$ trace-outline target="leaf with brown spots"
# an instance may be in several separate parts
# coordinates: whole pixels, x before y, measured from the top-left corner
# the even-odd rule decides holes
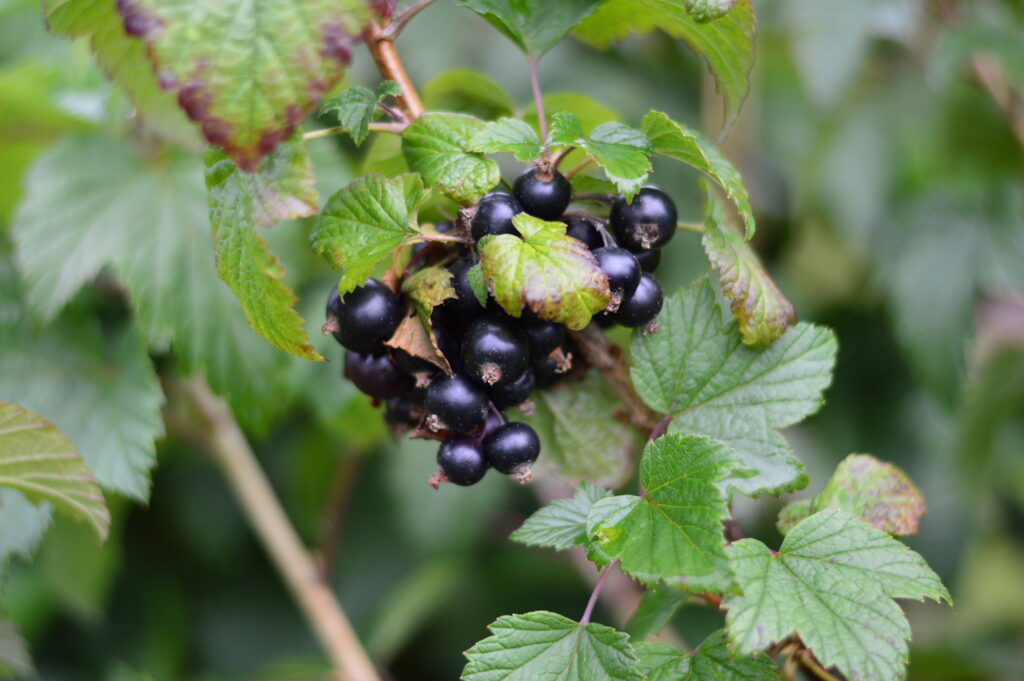
[[[393,336],[386,344],[390,347],[399,348],[414,356],[432,363],[451,375],[451,366],[440,349],[430,321],[432,310],[446,300],[458,297],[451,282],[452,273],[443,267],[435,265],[420,270],[406,278],[402,284],[402,291],[408,298],[417,314],[408,316],[400,325]]]
[[[209,143],[224,148],[242,170],[255,171],[261,158],[286,139],[316,105],[321,94],[335,86],[350,58],[350,47],[368,21],[365,3],[355,0],[225,0],[221,2],[149,0],[117,0],[127,34],[143,39],[162,88],[177,93],[178,103],[202,131]]]

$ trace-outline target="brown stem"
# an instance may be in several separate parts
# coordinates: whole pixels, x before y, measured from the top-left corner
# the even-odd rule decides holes
[[[794,658],[801,667],[814,676],[822,681],[842,681],[842,679],[825,669],[817,660],[809,650],[805,648],[801,648],[795,653]]]
[[[345,457],[334,474],[327,504],[322,514],[320,531],[317,543],[317,555],[319,559],[319,571],[322,579],[328,580],[333,571],[338,549],[339,539],[348,507],[348,503],[358,471],[364,459],[363,452],[358,452]]]
[[[200,377],[183,383],[181,387],[209,428],[206,443],[222,468],[251,526],[260,539],[338,672],[348,681],[382,681],[380,676],[370,660],[340,605],[327,585],[319,578],[313,559],[302,544],[284,512],[231,411],[225,403],[211,391],[204,379]]]
[[[419,0],[395,16],[387,26],[383,28],[382,35],[391,41],[395,40],[410,20],[414,17],[421,11],[434,2],[436,0]]]
[[[534,99],[538,120],[538,125],[543,152],[543,158],[550,163],[550,152],[547,145],[547,124],[546,117],[540,85],[536,59],[527,55],[526,59],[528,66],[532,91]]]
[[[417,118],[425,112],[423,105],[407,74],[395,48],[392,38],[388,36],[377,22],[371,22],[367,32],[366,41],[372,56],[382,76],[398,83],[403,93],[395,98],[401,108],[411,120]]]
[[[564,174],[567,179],[572,179],[573,177],[593,163],[592,159],[588,157],[583,160]]]
[[[381,132],[393,134],[401,134],[407,126],[407,123],[395,122],[371,122],[368,129],[372,132]],[[344,126],[336,126],[308,132],[303,134],[303,140],[308,141],[342,134],[348,131]]]

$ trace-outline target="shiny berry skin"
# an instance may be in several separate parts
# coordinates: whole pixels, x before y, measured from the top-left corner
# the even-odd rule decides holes
[[[342,346],[357,353],[368,354],[378,354],[384,351],[384,342],[391,338],[404,316],[404,305],[400,297],[379,281],[370,278],[365,284],[341,297],[336,290],[332,291],[327,304],[327,322],[336,325],[333,335]]]
[[[572,363],[570,350],[566,347],[562,346],[563,355],[570,358],[568,363],[560,363],[553,359],[549,356],[539,360],[534,361],[531,367],[534,374],[535,388],[540,389],[544,389],[555,385],[568,375]]]
[[[356,353],[350,350],[346,352],[344,375],[350,381],[362,392],[376,399],[386,399],[401,396],[413,387],[414,383],[413,379],[398,368],[386,354],[373,355]]]
[[[660,286],[652,275],[644,273],[636,290],[630,298],[624,301],[613,315],[614,323],[633,328],[644,326],[653,321],[660,311],[663,303],[663,294]]]
[[[480,443],[471,438],[461,437],[450,437],[442,442],[439,448],[437,458],[438,465],[448,481],[461,486],[470,486],[480,481],[486,473],[488,465]]]
[[[487,309],[478,302],[469,282],[468,274],[474,263],[470,258],[461,258],[451,265],[449,269],[452,273],[451,283],[457,298],[451,298],[445,301],[438,309],[442,315],[447,316],[452,323],[463,325],[468,324],[481,316]]]
[[[486,436],[483,443],[484,453],[488,463],[501,473],[509,474],[522,472],[537,460],[540,452],[540,441],[534,429],[525,423],[515,422],[509,422],[498,428]]]
[[[668,195],[654,187],[645,187],[636,194],[631,202],[627,203],[624,197],[620,197],[613,203],[610,216],[610,225],[619,245],[632,251],[663,247],[674,236],[677,224],[677,211],[674,203]]]
[[[659,249],[649,249],[632,252],[643,272],[651,273],[655,271],[661,262],[663,252]]]
[[[526,369],[517,379],[505,385],[492,387],[488,391],[492,403],[498,409],[506,409],[517,406],[528,400],[535,387],[535,381],[532,369]]]
[[[604,241],[597,229],[589,220],[575,218],[568,221],[566,232],[567,236],[574,238],[584,243],[592,251],[604,246]]]
[[[424,404],[429,420],[433,417],[441,422],[432,425],[459,433],[466,433],[483,425],[487,414],[488,398],[484,389],[464,375],[457,373],[451,376],[441,375],[434,379],[427,388]]]
[[[522,323],[520,328],[524,331],[529,340],[531,356],[534,359],[540,359],[547,356],[565,341],[565,327],[555,322],[541,319],[533,321]]]
[[[626,249],[614,247],[604,247],[593,251],[599,265],[608,277],[610,291],[614,296],[618,296],[621,301],[632,295],[640,280],[642,272],[635,256]]]
[[[477,205],[475,214],[470,223],[471,234],[475,243],[485,236],[506,234],[519,235],[512,222],[512,218],[523,211],[516,198],[506,192],[492,192],[481,198]]]
[[[516,180],[513,186],[513,194],[524,212],[543,220],[555,220],[561,217],[570,202],[572,192],[570,182],[559,172],[553,169],[549,179],[542,178],[536,168],[530,168],[525,170]]]
[[[521,375],[529,364],[529,342],[526,335],[517,327],[511,319],[496,317],[485,317],[473,322],[467,330],[462,343],[462,358],[465,371],[470,377],[488,386],[503,385],[511,382]]]

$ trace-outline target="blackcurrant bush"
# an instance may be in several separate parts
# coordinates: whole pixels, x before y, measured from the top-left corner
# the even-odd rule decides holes
[[[470,486],[480,481],[485,475],[488,465],[481,445],[475,439],[463,437],[450,437],[442,442],[438,450],[437,461],[441,471],[449,482],[463,486]]]
[[[336,289],[332,291],[327,304],[327,323],[324,330],[330,330],[338,342],[347,349],[364,354],[380,354],[384,348],[383,343],[393,335],[404,315],[404,306],[401,298],[379,281],[370,278],[364,285],[340,297]]]
[[[659,249],[646,249],[639,251],[632,252],[641,268],[645,272],[651,273],[655,271],[661,262],[663,252]]]
[[[610,224],[619,245],[633,251],[645,249],[658,248],[665,245],[675,233],[677,224],[677,211],[674,203],[668,195],[654,187],[645,187],[636,194],[631,202],[627,203],[624,197],[619,197],[613,204],[610,216]]]
[[[531,355],[532,359],[540,359],[548,355],[565,341],[565,329],[563,325],[550,321],[537,318],[536,320],[522,323],[520,327],[526,334],[529,340]]]
[[[484,453],[489,464],[501,473],[510,474],[524,474],[538,458],[540,451],[540,441],[534,429],[525,423],[509,422],[498,428],[486,436],[483,443]]]
[[[615,322],[621,325],[634,328],[644,326],[652,322],[661,310],[663,302],[663,294],[660,286],[651,274],[644,273],[636,290],[632,296],[623,302],[613,316]]]
[[[487,235],[496,235],[507,234],[520,235],[512,223],[513,217],[523,211],[516,198],[506,192],[492,192],[481,198],[476,207],[476,212],[470,223],[470,228],[472,237],[475,243]]]
[[[614,247],[602,247],[593,252],[598,264],[608,277],[609,288],[613,296],[613,300],[620,303],[631,296],[639,283],[642,273],[636,258],[626,249]]]
[[[604,241],[597,229],[589,220],[579,218],[575,218],[568,221],[566,232],[567,236],[574,238],[586,244],[589,249],[593,251],[604,246]]]
[[[531,367],[534,374],[535,387],[541,389],[549,388],[561,381],[568,373],[572,367],[572,353],[564,344],[561,348],[562,356],[560,360],[549,356],[533,362]]]
[[[526,369],[517,379],[505,385],[491,387],[488,391],[492,404],[498,409],[506,409],[517,406],[527,401],[535,388],[535,381],[532,369]]]
[[[388,399],[385,406],[384,418],[386,423],[393,428],[415,428],[419,423],[424,413],[422,408],[406,395]]]
[[[376,399],[386,399],[402,395],[414,386],[413,378],[402,372],[386,354],[361,354],[348,350],[345,355],[345,363],[344,376],[348,379],[362,392]]]
[[[542,173],[539,169],[531,167],[525,170],[516,180],[513,186],[513,194],[524,212],[544,220],[555,220],[561,217],[570,202],[572,190],[569,181],[558,171],[553,169],[548,173]]]
[[[522,374],[529,362],[529,342],[526,335],[510,320],[497,317],[487,317],[476,320],[467,330],[462,345],[462,360],[466,373],[475,380],[490,386],[510,383]]]
[[[468,324],[482,315],[487,309],[479,303],[469,282],[468,274],[474,263],[470,258],[461,258],[451,265],[449,269],[452,273],[451,283],[457,297],[448,299],[438,308],[441,314],[448,317],[451,322],[457,325],[463,325]]]
[[[434,379],[427,388],[424,405],[428,416],[428,426],[436,430],[448,430],[460,433],[465,433],[483,425],[485,420],[488,408],[488,398],[484,389],[462,374],[456,373],[451,376],[441,375]]]

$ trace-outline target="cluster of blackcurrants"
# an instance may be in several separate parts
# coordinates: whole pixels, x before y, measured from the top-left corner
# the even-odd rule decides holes
[[[430,316],[438,347],[452,370],[450,375],[431,362],[386,344],[409,312],[401,296],[375,278],[342,297],[335,289],[328,298],[326,328],[346,349],[345,376],[373,399],[385,402],[385,419],[392,429],[441,440],[437,458],[439,471],[430,481],[471,485],[479,481],[490,467],[525,482],[540,452],[540,440],[529,424],[506,421],[503,411],[516,406],[529,414],[533,390],[551,388],[569,374],[586,370],[561,324],[539,318],[527,308],[516,318],[505,313],[491,296],[481,305],[469,279],[477,256],[459,242],[433,241],[415,246],[409,268],[441,263],[449,270],[456,297],[444,301]],[[544,220],[563,220],[568,235],[586,244],[607,276],[612,297],[608,307],[594,319],[602,326],[648,327],[662,307],[662,289],[651,274],[660,262],[660,249],[676,230],[676,209],[671,199],[655,187],[645,187],[628,203],[621,197],[613,199],[609,219],[581,213],[565,214],[573,195],[569,181],[556,170],[529,168],[515,181],[512,194],[494,191],[482,198],[475,208],[462,212],[459,223],[474,244],[487,235],[518,234],[511,218],[522,212]],[[447,222],[435,226],[442,233],[459,229]]]

